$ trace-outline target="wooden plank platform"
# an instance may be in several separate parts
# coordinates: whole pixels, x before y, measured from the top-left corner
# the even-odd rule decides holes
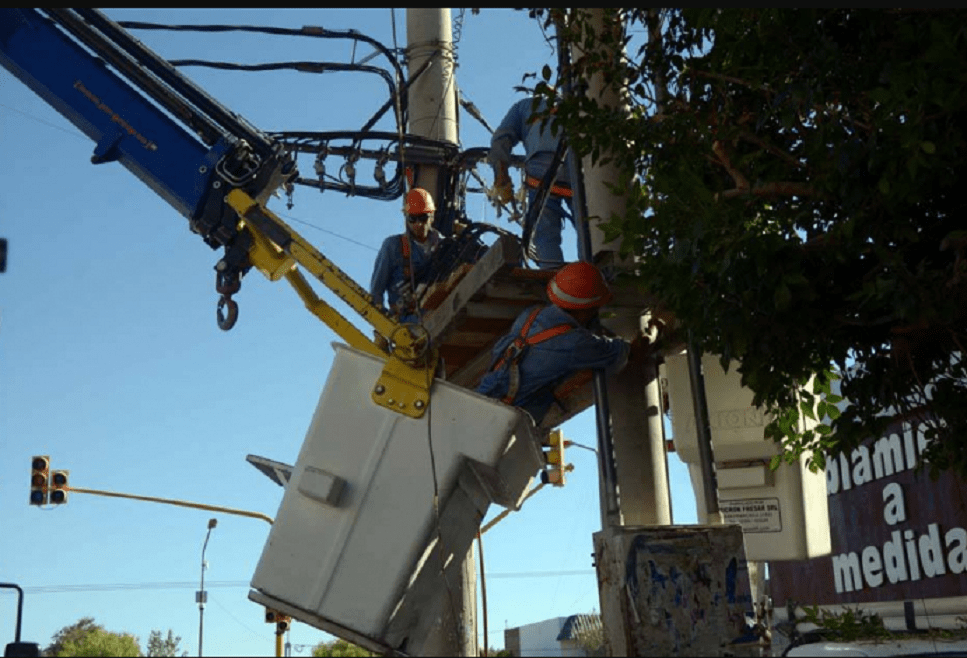
[[[475,388],[490,364],[492,348],[498,339],[507,333],[520,313],[531,305],[548,303],[546,287],[554,271],[519,268],[521,250],[519,242],[510,236],[501,236],[475,264],[462,266],[445,281],[424,293],[424,311],[422,324],[440,350],[448,380],[468,388]],[[594,404],[593,389],[589,376],[579,377],[580,384],[571,387],[540,425],[549,428],[555,427]],[[622,315],[639,314],[644,311],[646,301],[641,294],[616,291],[615,299],[603,311]]]

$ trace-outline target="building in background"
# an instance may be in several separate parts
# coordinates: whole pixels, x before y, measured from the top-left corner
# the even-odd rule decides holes
[[[600,655],[594,647],[603,647],[603,630],[600,616],[596,614],[579,614],[566,617],[558,617],[539,622],[505,630],[505,648],[514,656],[543,656],[578,657]]]

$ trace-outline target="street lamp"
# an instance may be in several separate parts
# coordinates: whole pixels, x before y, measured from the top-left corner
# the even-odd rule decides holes
[[[203,657],[203,627],[204,605],[207,600],[207,594],[204,588],[204,575],[207,564],[205,560],[205,553],[211,532],[217,526],[217,519],[213,518],[208,521],[208,530],[205,541],[203,546],[201,562],[201,582],[200,589],[196,594],[196,601],[199,605],[200,618],[199,625],[199,643],[198,654],[199,658]]]

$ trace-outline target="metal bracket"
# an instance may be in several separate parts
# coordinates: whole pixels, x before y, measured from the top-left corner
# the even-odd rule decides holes
[[[412,325],[400,325],[392,320],[379,308],[373,305],[369,294],[268,210],[240,190],[233,190],[225,200],[239,215],[244,226],[252,236],[252,244],[248,254],[249,262],[272,282],[285,277],[295,289],[311,311],[352,346],[381,357],[385,356],[381,349],[315,295],[297,269],[297,264],[303,267],[374,326],[378,332],[385,332],[392,347],[384,368],[372,391],[372,399],[376,404],[413,418],[421,418],[429,405],[431,388],[438,358],[438,350],[429,349],[430,337],[424,329],[413,334]]]
[[[421,418],[429,405],[433,374],[432,367],[415,367],[393,355],[389,355],[382,372],[373,389],[371,397],[376,404],[413,418]],[[427,362],[435,364],[435,358]],[[437,356],[434,350],[433,357]]]

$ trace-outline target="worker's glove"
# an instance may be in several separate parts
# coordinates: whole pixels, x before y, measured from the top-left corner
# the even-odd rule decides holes
[[[507,182],[508,183],[495,185],[494,189],[497,199],[503,204],[507,204],[511,202],[513,198],[513,183]]]
[[[628,362],[639,362],[651,355],[653,349],[653,345],[647,335],[638,335],[630,344]]]

